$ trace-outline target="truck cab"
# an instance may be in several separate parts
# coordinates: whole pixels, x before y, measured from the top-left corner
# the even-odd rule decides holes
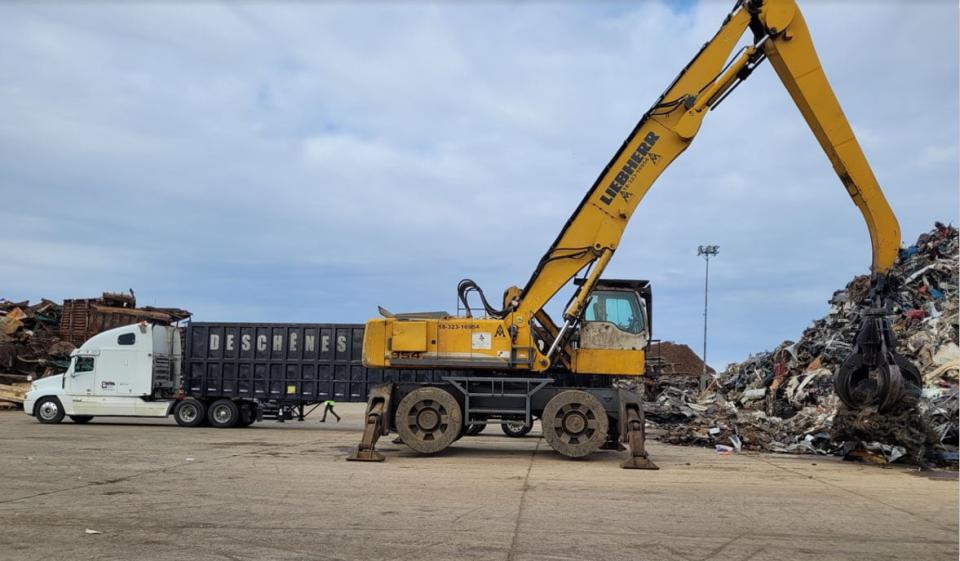
[[[42,422],[59,422],[65,414],[78,422],[86,422],[94,416],[130,416],[163,417],[168,415],[178,388],[182,354],[180,337],[176,327],[155,325],[142,322],[106,331],[92,337],[71,353],[70,365],[64,374],[44,378],[34,382],[24,401],[24,411]]]

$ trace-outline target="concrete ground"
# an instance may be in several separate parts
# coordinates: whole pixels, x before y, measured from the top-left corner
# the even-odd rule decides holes
[[[559,457],[534,433],[523,439],[507,439],[493,426],[480,436],[462,439],[441,456],[421,458],[386,439],[380,448],[389,458],[382,464],[345,462],[359,438],[363,404],[342,404],[342,423],[263,423],[247,429],[178,428],[171,422],[96,419],[88,425],[42,425],[20,412],[0,412],[0,559],[31,560],[327,559],[643,560],[771,559],[956,560],[958,556],[958,474],[938,471],[931,475],[841,462],[831,458],[766,455],[718,456],[709,450],[651,443],[650,450],[661,471],[619,470],[620,453],[604,452],[580,462]]]

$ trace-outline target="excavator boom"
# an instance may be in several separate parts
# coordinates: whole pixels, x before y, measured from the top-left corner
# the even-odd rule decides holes
[[[899,225],[834,94],[819,61],[805,21],[793,0],[755,0],[737,3],[716,35],[706,44],[644,116],[602,172],[542,259],[521,293],[517,309],[539,310],[552,296],[591,263],[590,278],[599,278],[607,261],[600,258],[615,251],[632,214],[657,178],[692,142],[704,117],[741,83],[764,60],[768,58],[829,159],[846,190],[863,215],[872,243],[872,270],[876,275],[887,272],[895,261],[900,243]],[[589,283],[566,310],[565,319],[576,320],[589,294]],[[741,48],[729,62],[732,51],[748,28],[753,34],[753,44]]]
[[[474,281],[463,280],[457,290],[468,317],[391,315],[368,322],[363,357],[369,366],[389,367],[470,368],[543,372],[560,363],[574,373],[630,375],[643,374],[643,349],[650,336],[649,327],[625,318],[616,337],[597,328],[598,323],[611,324],[610,316],[585,318],[588,304],[603,284],[602,274],[611,260],[636,209],[658,177],[691,144],[707,114],[718,107],[763,61],[768,59],[822,147],[846,191],[861,212],[871,238],[873,284],[866,321],[853,353],[864,359],[847,365],[856,372],[837,383],[841,398],[852,407],[862,402],[894,403],[902,392],[903,369],[912,382],[919,376],[895,356],[893,335],[885,318],[886,274],[896,260],[900,242],[900,228],[821,67],[806,23],[794,0],[739,0],[712,39],[706,43],[645,114],[593,184],[522,288],[512,287],[505,292],[502,309],[493,308]],[[577,288],[557,325],[543,308],[562,288],[576,281]],[[466,295],[478,291],[488,317],[472,318]],[[853,386],[878,375],[878,391],[860,399]],[[619,305],[631,317],[645,313],[640,303],[614,304],[618,295],[611,292],[609,306]],[[752,36],[748,44],[736,48],[748,30]]]
[[[657,469],[647,456],[641,396],[612,386],[610,377],[643,375],[645,350],[650,340],[651,291],[647,281],[601,279],[635,210],[656,179],[693,141],[706,115],[721,104],[764,60],[769,60],[816,137],[848,193],[862,213],[871,237],[873,285],[862,325],[851,354],[834,377],[838,397],[849,406],[877,405],[881,411],[896,407],[911,385],[914,392],[920,382],[918,369],[895,353],[896,346],[886,307],[886,274],[896,259],[901,238],[898,225],[822,69],[805,22],[794,0],[739,0],[716,33],[644,115],[584,197],[523,288],[507,288],[501,309],[493,307],[477,284],[467,278],[458,285],[458,293],[466,318],[443,313],[393,314],[380,309],[383,317],[368,321],[364,335],[363,362],[369,367],[449,369],[443,384],[387,383],[374,389],[369,397],[364,436],[351,461],[383,461],[374,448],[379,437],[394,429],[404,444],[423,454],[440,452],[468,430],[494,422],[520,423],[527,428],[539,417],[549,446],[567,457],[582,457],[604,446],[630,449],[622,468]],[[543,309],[559,290],[573,281],[577,287],[558,326]],[[477,291],[487,315],[474,318],[466,296]],[[733,52],[746,31],[752,32],[752,41]]]

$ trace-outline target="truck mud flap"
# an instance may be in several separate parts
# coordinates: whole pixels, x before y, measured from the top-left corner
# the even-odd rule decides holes
[[[374,449],[379,437],[389,434],[389,418],[392,397],[396,384],[389,383],[377,386],[371,389],[369,393],[365,417],[365,423],[363,435],[357,449],[346,460],[351,461],[383,462],[386,458]]]

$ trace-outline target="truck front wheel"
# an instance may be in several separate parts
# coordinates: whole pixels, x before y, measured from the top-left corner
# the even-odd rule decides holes
[[[206,409],[204,404],[195,399],[189,398],[178,402],[174,408],[173,415],[178,425],[185,427],[194,427],[202,425],[206,419]]]
[[[39,422],[46,424],[57,424],[61,422],[65,415],[62,405],[56,397],[44,397],[39,400],[35,406],[35,414]]]
[[[217,428],[230,428],[237,425],[240,419],[240,410],[236,403],[228,399],[219,399],[211,404],[208,410],[208,419],[211,425]]]

